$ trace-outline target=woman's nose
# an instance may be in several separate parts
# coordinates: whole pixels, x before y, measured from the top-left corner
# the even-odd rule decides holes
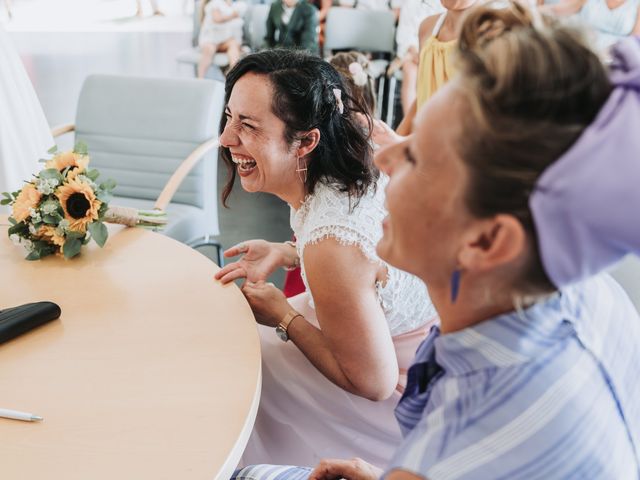
[[[229,148],[233,146],[237,146],[239,142],[238,137],[235,133],[231,125],[231,122],[228,121],[225,126],[219,138],[219,142],[221,146],[225,148]]]
[[[398,156],[400,152],[399,144],[392,144],[387,146],[380,148],[376,153],[374,157],[374,163],[379,170],[387,175],[391,175]]]

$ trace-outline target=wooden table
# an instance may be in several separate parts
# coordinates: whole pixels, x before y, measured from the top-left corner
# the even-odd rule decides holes
[[[40,424],[0,418],[0,479],[116,480],[133,479],[226,479],[234,471],[252,428],[260,395],[260,356],[259,341],[252,312],[236,285],[222,286],[212,278],[218,267],[197,251],[164,236],[139,229],[110,228],[110,239],[102,250],[92,243],[73,261],[51,256],[35,263],[24,260],[24,249],[9,242],[5,216],[0,221],[0,309],[43,299],[57,302],[63,311],[61,318],[0,346],[0,407],[35,413],[45,418]]]

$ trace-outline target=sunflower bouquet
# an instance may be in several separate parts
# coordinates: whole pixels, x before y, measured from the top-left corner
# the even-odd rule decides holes
[[[8,234],[14,241],[23,245],[28,253],[26,260],[36,260],[52,254],[62,255],[66,258],[72,258],[80,253],[81,247],[93,239],[100,247],[104,246],[108,237],[108,231],[104,223],[117,223],[133,226],[160,228],[166,223],[166,213],[159,211],[142,211],[120,207],[108,207],[116,184],[112,179],[99,182],[100,171],[88,168],[90,160],[86,146],[79,141],[72,151],[58,153],[56,146],[48,152],[54,156],[45,162],[45,167],[20,190],[12,193],[4,193],[0,204],[12,206]]]

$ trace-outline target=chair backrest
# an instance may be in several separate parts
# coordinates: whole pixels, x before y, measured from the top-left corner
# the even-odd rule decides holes
[[[245,25],[244,38],[252,51],[257,51],[264,45],[264,41],[266,34],[266,24],[271,4],[253,4],[248,6],[248,10],[245,16]]]
[[[93,167],[98,168],[104,178],[113,178],[117,183],[114,195],[155,201],[167,181],[184,159],[201,143],[217,135],[217,126],[223,109],[224,91],[222,83],[210,80],[151,78],[108,75],[91,75],[85,81],[81,91],[76,114],[76,139],[87,143]],[[217,154],[213,153],[203,159],[187,176],[173,198],[173,202],[192,205],[204,209],[214,217],[217,225],[216,179],[217,169]]]
[[[395,49],[395,17],[391,11],[364,10],[341,7],[331,7],[328,12],[326,21],[324,47],[325,51],[352,49],[367,52],[378,52],[393,53]]]

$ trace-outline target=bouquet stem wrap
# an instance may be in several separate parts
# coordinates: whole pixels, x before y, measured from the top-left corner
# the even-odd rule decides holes
[[[104,215],[103,221],[108,223],[125,225],[131,227],[140,227],[156,229],[161,229],[167,224],[167,217],[165,212],[161,210],[139,210],[134,208],[118,206],[110,206]]]

